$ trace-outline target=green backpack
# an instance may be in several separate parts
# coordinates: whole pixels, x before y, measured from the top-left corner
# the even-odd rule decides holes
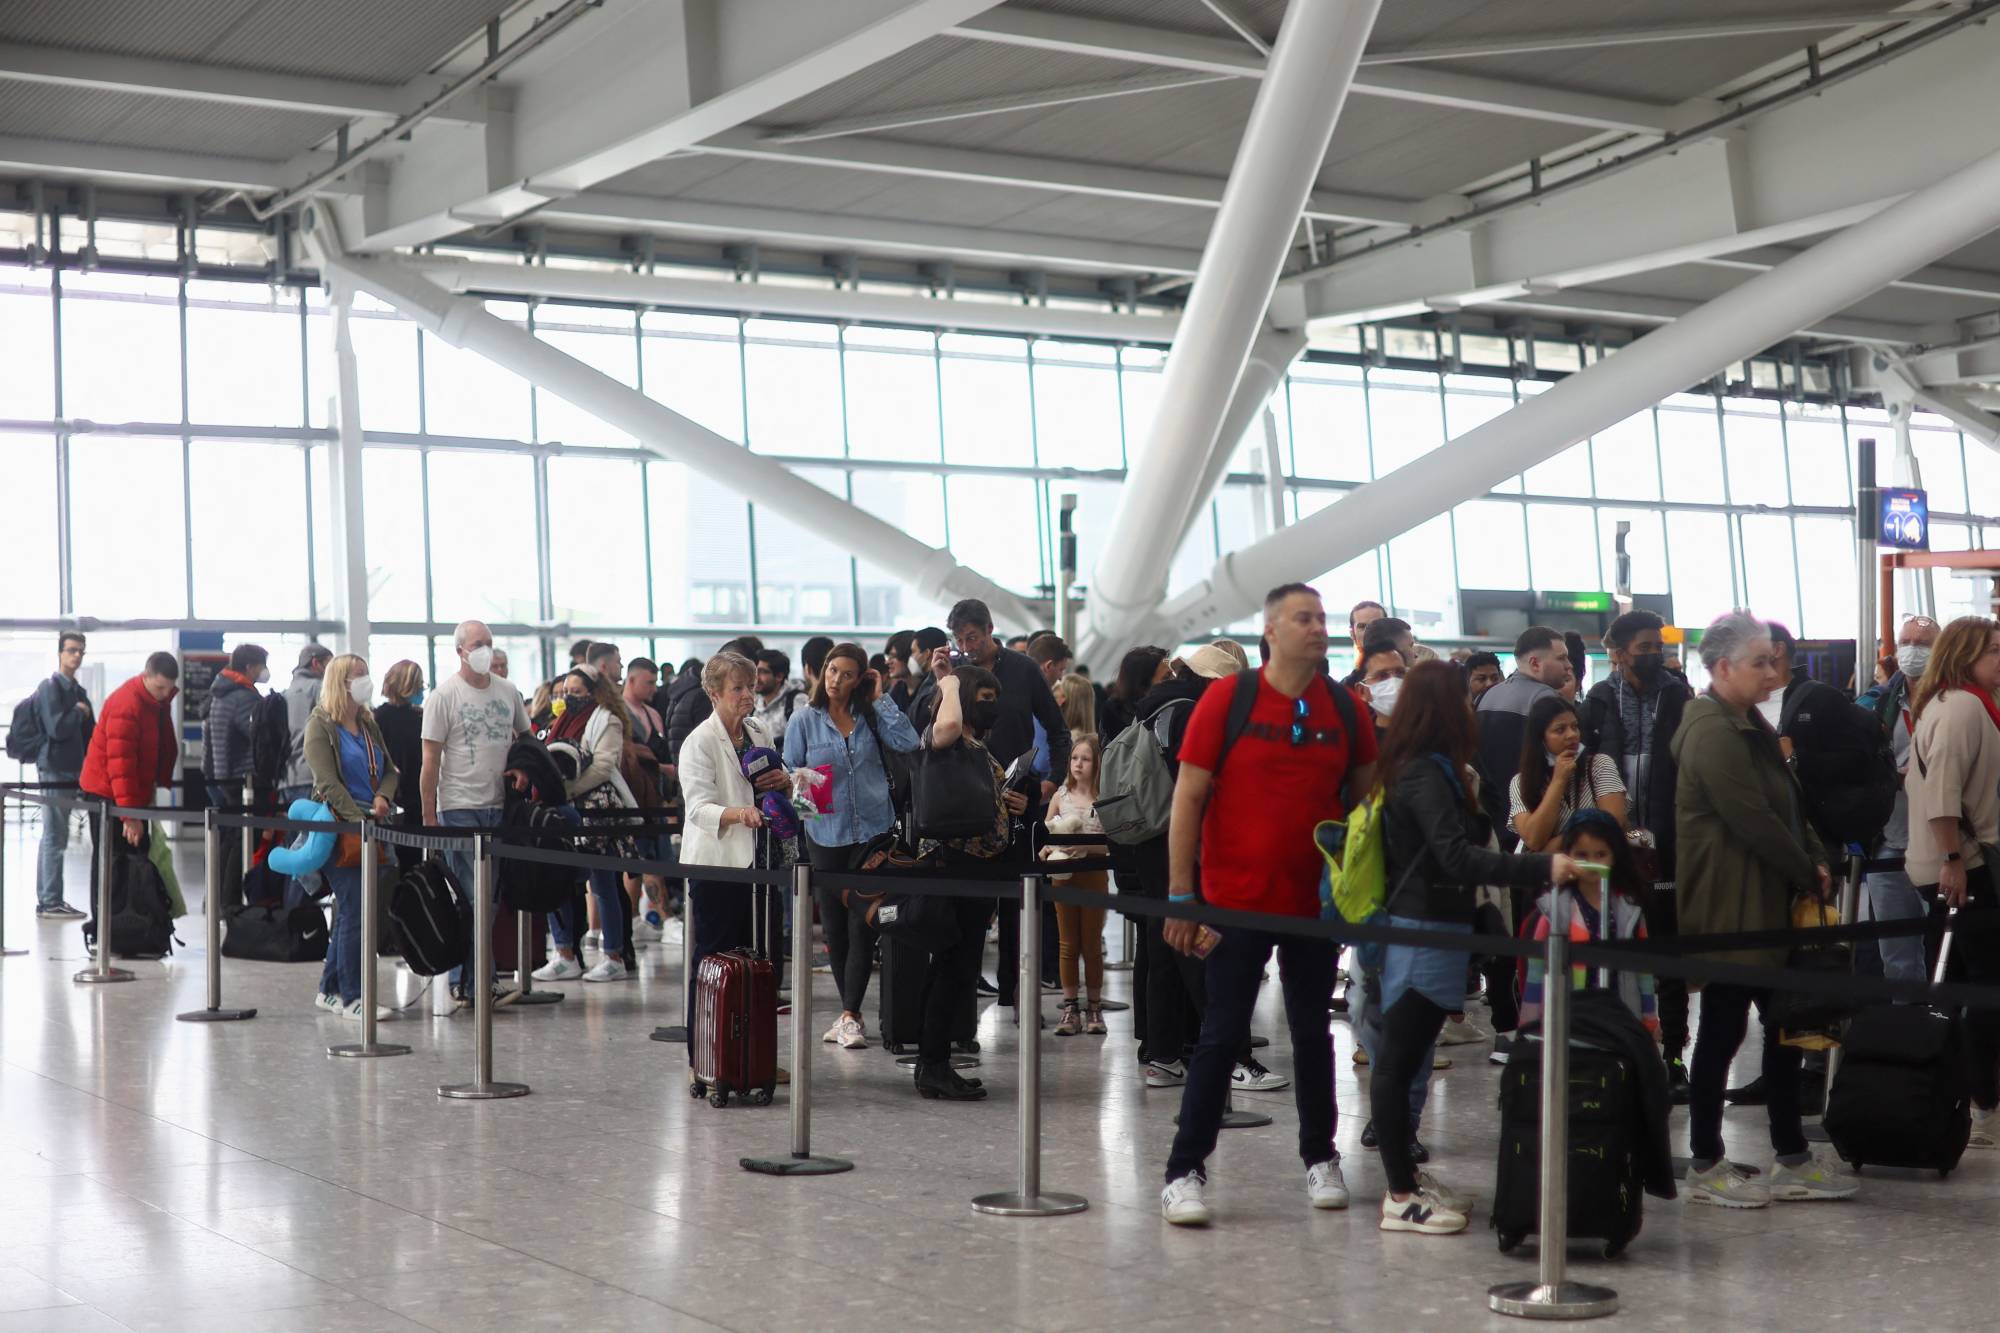
[[[1321,918],[1363,925],[1386,913],[1386,854],[1384,830],[1384,793],[1377,789],[1350,811],[1344,821],[1323,821],[1315,827],[1314,840],[1325,862],[1320,888]]]

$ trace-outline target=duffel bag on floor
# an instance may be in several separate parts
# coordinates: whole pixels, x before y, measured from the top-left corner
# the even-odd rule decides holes
[[[250,905],[238,909],[227,916],[222,951],[226,958],[287,963],[325,961],[330,945],[330,933],[324,910],[315,903],[306,903],[287,909],[277,904]]]

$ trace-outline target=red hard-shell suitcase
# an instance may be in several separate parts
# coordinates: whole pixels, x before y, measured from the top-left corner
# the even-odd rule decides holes
[[[690,1031],[694,1073],[691,1096],[707,1096],[712,1106],[725,1106],[733,1092],[760,1106],[772,1102],[776,1085],[777,1019],[777,976],[766,950],[739,948],[704,957],[697,971],[694,1020]],[[757,905],[754,932],[762,934],[764,888],[760,886],[752,892]]]

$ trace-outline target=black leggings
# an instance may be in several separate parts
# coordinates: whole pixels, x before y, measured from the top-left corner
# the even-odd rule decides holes
[[[872,975],[877,933],[866,917],[867,901],[854,894],[849,904],[843,904],[841,891],[828,888],[815,889],[820,918],[843,1011],[859,1015]],[[864,844],[822,846],[807,840],[806,846],[812,869],[821,872],[844,873],[856,868]],[[807,930],[799,938],[810,938]]]
[[[1414,1135],[1409,1108],[1411,1083],[1419,1074],[1448,1016],[1447,1011],[1417,991],[1408,990],[1385,1014],[1371,1070],[1370,1105],[1380,1153],[1391,1194],[1406,1194],[1416,1190],[1416,1170],[1411,1145]]]

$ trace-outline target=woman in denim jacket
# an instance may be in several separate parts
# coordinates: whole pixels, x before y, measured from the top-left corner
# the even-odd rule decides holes
[[[830,811],[805,823],[806,850],[815,871],[847,872],[856,868],[867,845],[896,823],[885,751],[910,752],[919,749],[921,741],[899,707],[876,697],[877,678],[868,668],[866,651],[854,643],[842,643],[829,650],[807,707],[795,713],[785,730],[783,758],[790,769],[829,768],[832,778]],[[839,890],[818,890],[819,911],[843,1011],[823,1039],[851,1050],[867,1047],[861,1008],[870,978],[876,939],[859,895],[846,905]]]

